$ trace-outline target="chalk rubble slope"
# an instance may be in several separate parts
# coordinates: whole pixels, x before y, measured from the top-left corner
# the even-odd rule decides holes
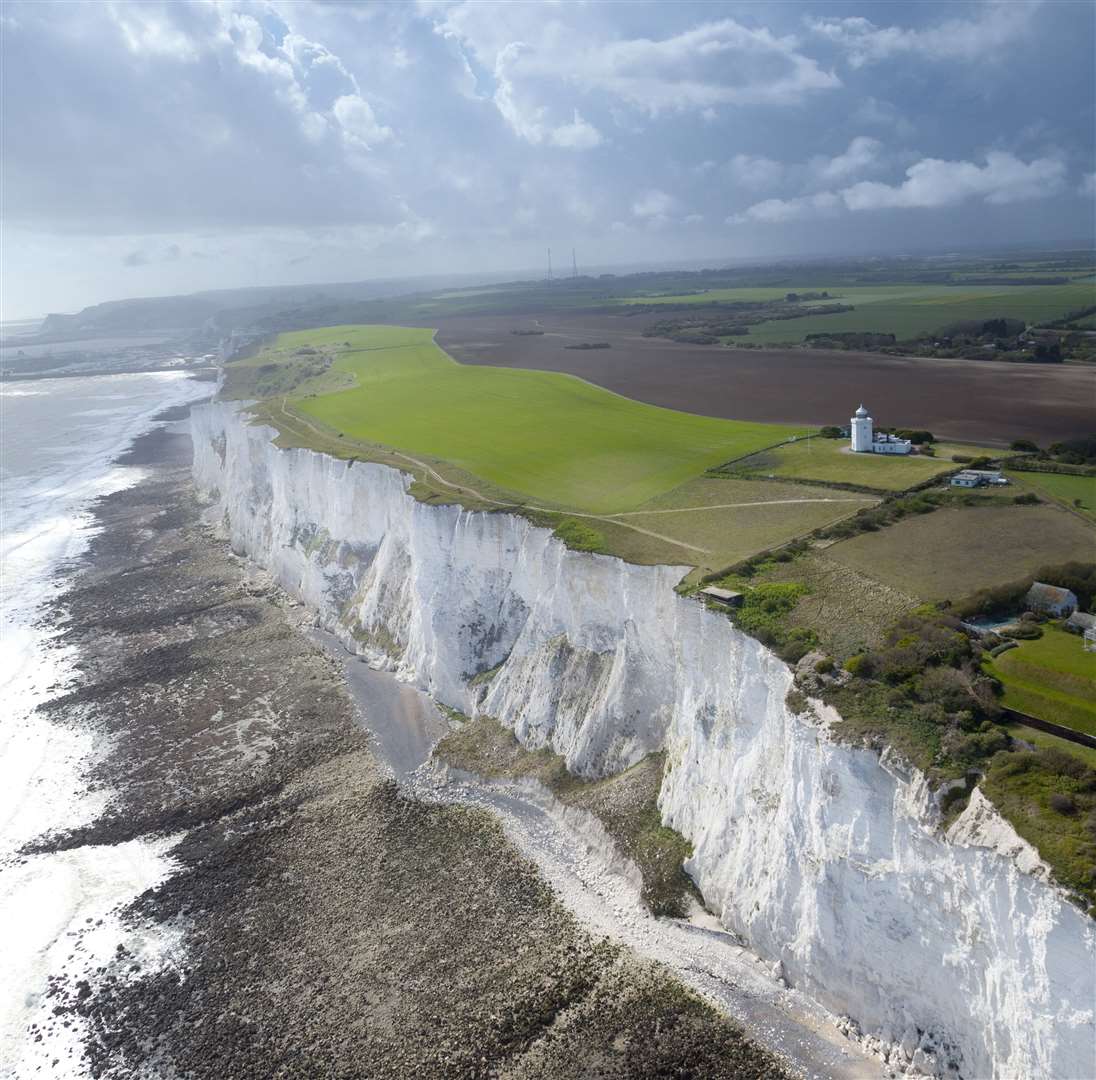
[[[408,495],[409,477],[387,467],[272,446],[270,429],[247,424],[233,406],[215,403],[192,411],[195,482],[211,496],[235,549],[265,566],[353,649],[465,712],[480,710],[503,721],[531,749],[550,746],[576,774],[598,777],[627,767],[654,750],[666,749],[670,763],[659,798],[663,819],[695,845],[689,871],[723,924],[780,967],[786,979],[889,1049],[893,1066],[973,1078],[1090,1076],[1096,1042],[1096,934],[1092,923],[1052,884],[1037,856],[979,794],[945,836],[924,778],[889,756],[840,744],[830,736],[824,708],[800,717],[785,704],[793,675],[784,663],[725,619],[672,592],[685,568],[632,566],[614,558],[574,552],[521,517],[423,505]],[[472,676],[498,667],[486,686],[469,687]]]

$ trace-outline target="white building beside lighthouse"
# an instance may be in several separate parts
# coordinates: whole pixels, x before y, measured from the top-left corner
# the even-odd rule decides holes
[[[862,403],[850,420],[851,448],[852,452],[861,452],[887,454],[910,454],[912,447],[911,441],[885,433],[874,433],[873,428],[873,420]]]

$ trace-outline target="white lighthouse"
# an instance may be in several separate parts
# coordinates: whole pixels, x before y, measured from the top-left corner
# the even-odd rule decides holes
[[[851,443],[851,450],[855,452],[873,452],[873,421],[863,404],[861,404],[850,421]]]

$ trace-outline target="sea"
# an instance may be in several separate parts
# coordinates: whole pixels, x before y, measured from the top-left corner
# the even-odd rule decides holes
[[[165,939],[134,942],[117,917],[118,908],[170,874],[169,841],[137,840],[114,846],[87,846],[57,853],[24,855],[23,848],[39,837],[92,821],[110,794],[87,792],[84,782],[89,769],[106,747],[92,732],[54,724],[36,708],[71,685],[76,677],[75,657],[48,618],[48,603],[64,591],[95,530],[89,509],[97,498],[140,482],[143,470],[116,463],[137,437],[150,430],[163,410],[209,395],[210,386],[178,371],[0,382],[0,1078],[90,1076],[82,1057],[79,1025],[55,1026],[46,992],[50,976],[77,974],[105,962],[122,942],[151,958],[171,947]]]

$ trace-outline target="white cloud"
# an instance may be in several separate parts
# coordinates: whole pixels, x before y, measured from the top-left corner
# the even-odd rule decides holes
[[[726,218],[728,224],[741,224],[750,222],[773,223],[783,223],[831,214],[840,207],[840,198],[832,192],[826,191],[785,200],[774,198],[765,200],[749,207],[744,211]]]
[[[917,54],[933,60],[987,60],[997,58],[1005,47],[1025,39],[1038,4],[1038,0],[1000,0],[983,6],[976,17],[949,19],[921,30],[892,26],[879,26],[861,16],[808,18],[807,23],[811,31],[844,49],[852,66],[859,67],[885,60],[897,54]]]
[[[726,219],[729,224],[752,222],[778,223],[830,215],[842,209],[852,212],[885,209],[930,209],[954,206],[973,199],[980,199],[989,204],[998,205],[1049,197],[1061,189],[1066,172],[1064,164],[1056,158],[1039,158],[1026,163],[1009,153],[995,151],[987,154],[984,166],[966,161],[923,159],[906,170],[906,180],[893,185],[872,181],[863,181],[836,191],[828,190],[787,200],[768,199]]]
[[[846,179],[868,170],[877,163],[883,144],[877,139],[862,135],[854,137],[844,152],[832,158],[818,157],[812,159],[810,165],[813,172],[824,181],[837,181]]]
[[[192,62],[197,60],[201,53],[200,44],[169,18],[165,12],[157,9],[130,4],[111,3],[107,5],[108,13],[121,34],[127,48],[133,55],[163,57],[183,62]]]
[[[765,28],[750,29],[730,18],[706,23],[663,40],[639,39],[609,41],[579,50],[571,61],[569,77],[585,86],[606,91],[653,115],[665,110],[706,109],[714,106],[758,104],[783,105],[800,103],[809,94],[841,85],[837,76],[820,68],[815,61],[800,52],[795,37],[778,37]]]
[[[635,217],[648,220],[658,218],[665,218],[672,214],[678,207],[677,199],[660,189],[649,189],[640,195],[632,204],[632,212]]]
[[[603,140],[599,131],[593,126],[584,120],[576,108],[572,123],[558,126],[550,133],[550,142],[555,146],[572,149],[590,149],[601,144]]]
[[[356,94],[342,96],[335,101],[332,111],[340,126],[344,138],[354,147],[367,150],[392,138],[391,129],[379,123],[369,103]]]
[[[1096,198],[1096,172],[1090,172],[1083,175],[1082,180],[1078,188],[1079,194],[1090,197]]]
[[[548,142],[580,148],[597,145],[587,131],[575,139],[574,124],[561,123],[556,112],[561,96],[601,94],[601,104],[611,112],[622,104],[651,117],[669,111],[692,111],[711,120],[718,106],[798,104],[811,94],[839,86],[840,80],[800,51],[797,38],[777,35],[765,28],[749,28],[729,18],[708,22],[660,39],[619,37],[604,29],[581,8],[510,3],[504,6],[471,3],[427,7],[438,33],[458,43],[466,56],[495,75],[494,104],[513,131],[533,144]]]
[[[725,168],[729,176],[737,186],[753,190],[769,189],[778,185],[783,181],[785,173],[785,165],[770,158],[739,153],[729,160]]]
[[[987,154],[984,166],[966,161],[950,161],[928,158],[918,162],[906,170],[906,180],[896,185],[865,181],[844,189],[841,193],[845,205],[852,211],[885,208],[932,208],[956,205],[972,198],[980,198],[988,203],[998,205],[1049,197],[1060,188],[1065,175],[1065,165],[1055,158],[1037,158],[1027,164],[1010,153],[995,151]]]

